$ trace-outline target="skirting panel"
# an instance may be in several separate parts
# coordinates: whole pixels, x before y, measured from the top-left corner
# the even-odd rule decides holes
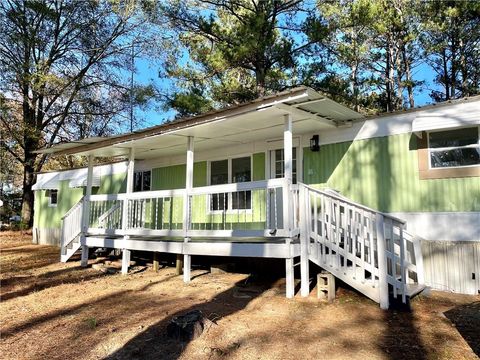
[[[457,242],[435,241],[424,241],[422,243],[422,249],[425,279],[426,285],[438,290],[467,294],[478,294],[480,290],[480,242]]]
[[[34,227],[32,231],[33,235],[33,243],[37,244],[48,245],[60,246],[61,229],[55,228],[36,228]]]

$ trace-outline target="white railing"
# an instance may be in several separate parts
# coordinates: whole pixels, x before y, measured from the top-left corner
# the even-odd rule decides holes
[[[332,191],[316,189],[300,183],[301,195],[301,220],[304,224],[304,233],[307,238],[310,258],[345,281],[351,280],[362,285],[358,289],[366,284],[378,290],[372,290],[369,296],[380,303],[385,296],[388,303],[389,284],[395,298],[400,293],[405,303],[407,292],[406,285],[421,282],[421,272],[417,267],[417,259],[421,258],[420,248],[413,237],[406,233],[404,221],[354,202]]]
[[[79,237],[81,233],[82,217],[84,198],[81,198],[61,219],[62,224],[61,231],[61,255],[66,255],[67,253],[68,247],[73,241]]]
[[[295,189],[290,189],[285,179],[273,179],[269,180],[217,185],[193,188],[187,192],[185,189],[151,191],[122,194],[91,195],[90,202],[89,234],[106,234],[140,236],[209,237],[290,237],[297,233],[294,226],[291,230],[284,225],[286,218],[295,215],[283,205],[285,197],[291,190],[295,202]],[[122,208],[125,202],[127,207],[127,220],[122,230]],[[187,199],[189,206],[186,217],[184,203]]]

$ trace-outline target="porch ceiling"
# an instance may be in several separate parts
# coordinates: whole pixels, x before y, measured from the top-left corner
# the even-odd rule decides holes
[[[64,144],[42,151],[47,153],[93,155],[97,157],[127,156],[129,148],[135,148],[135,157],[139,159],[155,158],[176,155],[186,153],[187,136],[194,136],[194,148],[199,151],[224,147],[229,144],[239,144],[283,137],[284,115],[291,114],[293,123],[293,134],[297,135],[332,128],[344,121],[359,119],[361,115],[337,103],[306,87],[301,87],[280,95],[259,100],[252,103],[213,113],[203,121],[202,116],[185,121],[174,122],[167,125],[159,126],[159,131],[154,132],[155,127],[127,135],[122,135],[109,138],[86,139],[80,142]],[[189,121],[200,119],[190,125]]]

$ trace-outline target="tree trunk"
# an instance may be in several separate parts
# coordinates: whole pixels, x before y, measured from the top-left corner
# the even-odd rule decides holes
[[[263,65],[264,64],[260,64],[256,66],[255,74],[256,78],[256,85],[257,97],[261,97],[265,96],[266,92],[266,83],[265,85],[266,79],[266,71]]]
[[[407,51],[405,44],[403,44],[402,51],[402,55],[405,73],[405,80],[406,80],[409,103],[409,108],[414,108],[415,104],[414,101],[413,86],[411,72],[410,64],[410,60],[408,56]]]
[[[34,165],[36,156],[29,152],[25,158],[24,171],[23,184],[22,207],[21,215],[23,223],[25,223],[29,227],[33,226],[34,197],[34,193],[32,187],[35,182],[36,174],[35,176]]]
[[[402,68],[401,60],[399,55],[398,46],[397,48],[397,52],[395,62],[397,73],[397,95],[398,101],[396,101],[396,108],[403,108],[403,99],[404,101],[403,95],[403,91],[404,89],[402,79],[404,72]]]
[[[445,47],[442,51],[443,72],[443,78],[445,89],[445,93],[446,97],[445,100],[449,100],[450,98],[450,84],[449,80],[448,63],[446,54],[446,50]]]
[[[385,67],[386,75],[386,85],[387,111],[393,111],[394,109],[393,103],[394,89],[394,84],[393,53],[393,48],[390,36],[387,40],[386,59],[386,69]]]
[[[462,83],[461,88],[462,92],[462,96],[469,96],[468,77],[468,72],[466,63],[465,50],[463,39],[460,39],[459,43],[460,61],[460,71],[462,75]]]

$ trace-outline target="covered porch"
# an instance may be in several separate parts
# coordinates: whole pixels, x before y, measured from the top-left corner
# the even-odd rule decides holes
[[[299,88],[281,94],[224,110],[151,128],[125,135],[102,139],[88,139],[75,143],[64,144],[46,151],[56,154],[80,154],[88,157],[85,197],[63,217],[62,232],[62,256],[67,259],[76,247],[71,244],[77,241],[82,250],[82,266],[87,264],[89,246],[123,249],[123,273],[127,273],[131,250],[140,250],[181,254],[184,258],[184,281],[190,282],[191,256],[199,255],[283,258],[286,262],[287,297],[294,296],[294,258],[301,255],[298,192],[294,179],[294,135],[309,134],[348,125],[360,115],[307,88]],[[262,180],[255,180],[248,176],[229,176],[228,181],[194,187],[194,163],[197,158],[208,159],[215,153],[229,152],[232,147],[240,155],[244,147],[255,142],[274,142],[282,146],[282,171],[274,176],[267,176]],[[173,163],[182,161],[185,166],[185,187],[134,192],[134,172],[143,162],[167,159]],[[94,158],[124,157],[128,159],[125,193],[92,195],[92,181]],[[302,146],[300,141],[296,154],[301,166]]]

